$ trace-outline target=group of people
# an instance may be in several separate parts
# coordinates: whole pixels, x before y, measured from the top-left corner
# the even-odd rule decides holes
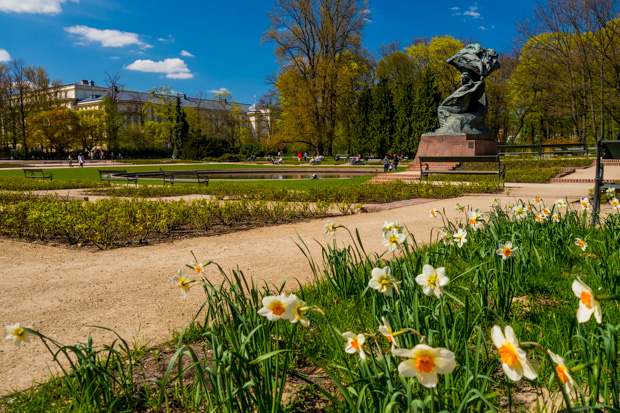
[[[105,158],[103,150],[94,150],[86,152],[91,160],[94,160],[98,158],[102,160]],[[80,167],[84,167],[84,157],[82,153],[77,154],[77,161]],[[69,167],[73,167],[73,158],[70,153],[67,158],[69,165]],[[111,150],[110,155],[110,159],[113,160],[115,159],[115,154]],[[119,151],[118,155],[118,159],[122,160],[123,158],[121,153]]]
[[[393,170],[397,170],[398,164],[400,160],[400,156],[393,154],[388,155],[390,156],[386,155],[385,156],[383,160],[384,172],[388,172]]]

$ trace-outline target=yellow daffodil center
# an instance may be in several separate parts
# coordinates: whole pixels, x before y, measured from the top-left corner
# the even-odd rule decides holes
[[[274,303],[271,309],[272,313],[278,316],[282,315],[285,311],[285,309],[284,305],[280,302],[275,302],[277,303]]]
[[[618,201],[612,201],[612,206],[617,207],[618,205]]]
[[[535,202],[538,203],[542,202],[539,200],[541,199],[537,197],[536,199],[535,197]]]
[[[381,286],[380,292],[385,292],[387,289],[391,284],[390,278],[388,276],[384,275],[380,277],[379,281],[378,281]]]
[[[430,214],[434,216],[436,212],[434,211],[436,210],[432,210],[431,209]]]
[[[198,265],[197,265],[194,267],[197,272],[200,273],[202,272],[200,271],[202,271],[200,266]]]
[[[391,235],[393,236],[390,236],[389,240],[390,244],[398,244],[398,239],[395,235]]]
[[[583,304],[588,308],[591,308],[591,305],[592,295],[586,291],[582,291],[580,295],[580,299]]]
[[[506,343],[499,348],[499,352],[501,360],[506,364],[511,367],[518,364],[518,356],[516,351],[514,347],[511,343]]]
[[[17,337],[23,338],[24,335],[25,337],[25,330],[21,328],[19,328],[14,331],[14,335],[19,336]]]
[[[434,361],[430,356],[426,355],[423,355],[415,359],[415,366],[417,370],[423,373],[429,373],[433,371],[435,369],[436,365]]]
[[[428,281],[427,280],[429,286],[433,288],[437,288],[437,274],[435,274],[429,278]]]
[[[476,219],[475,218],[472,218],[470,219],[470,223],[473,227],[476,223]]]
[[[567,383],[569,380],[568,376],[566,372],[566,368],[564,366],[558,365],[556,367],[556,372],[562,383]]]
[[[586,202],[582,202],[582,205],[584,208],[588,206],[588,203]]]
[[[393,340],[391,335],[387,335],[386,337],[389,343],[392,343]]]
[[[510,256],[512,255],[512,251],[509,247],[505,247],[503,250],[503,255],[506,256]]]
[[[579,247],[583,248],[585,244],[582,240],[579,240],[578,243]]]
[[[360,346],[359,343],[357,339],[352,339],[350,343],[352,347],[356,350],[359,350]]]

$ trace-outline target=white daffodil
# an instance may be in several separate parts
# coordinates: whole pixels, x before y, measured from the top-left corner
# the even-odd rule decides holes
[[[381,293],[391,297],[393,295],[393,291],[396,287],[398,283],[396,279],[391,275],[391,271],[390,267],[386,267],[382,268],[374,268],[371,273],[371,278],[368,285],[372,288],[377,290]]]
[[[525,217],[526,215],[526,211],[523,205],[519,204],[513,207],[513,213],[515,216],[515,218],[519,220]]]
[[[414,279],[418,284],[423,287],[423,293],[428,296],[432,294],[439,298],[443,292],[443,288],[449,284],[450,280],[445,274],[445,268],[441,267],[436,269],[432,266],[426,263],[423,267],[422,274],[420,274]]]
[[[283,313],[280,317],[289,320],[292,324],[299,322],[302,326],[307,327],[310,325],[310,321],[306,315],[306,312],[310,309],[303,300],[297,298],[295,294],[291,294],[287,300],[295,301],[293,306],[292,304],[292,311]]]
[[[182,270],[178,270],[176,275],[172,277],[172,281],[176,284],[179,289],[181,290],[182,296],[185,299],[191,288],[194,280],[190,280]]]
[[[465,211],[465,207],[459,203],[457,203],[455,209],[456,210],[460,212],[461,212]]]
[[[536,196],[535,198],[534,196],[533,203],[537,206],[541,206],[542,204],[542,199],[540,197]]]
[[[505,260],[512,256],[514,252],[519,248],[517,247],[513,248],[512,243],[513,242],[509,241],[504,244],[499,244],[499,248],[496,251],[497,255],[500,255]]]
[[[476,210],[468,212],[468,222],[469,224],[473,229],[475,231],[481,227],[483,223],[482,220],[482,216],[483,216],[479,209],[476,209]]]
[[[543,214],[537,214],[535,217],[536,222],[541,223],[545,221],[546,220],[546,216]]]
[[[206,266],[204,263],[200,263],[194,260],[192,260],[190,264],[191,267],[200,275],[204,273]]]
[[[589,199],[588,197],[584,197],[584,198],[580,200],[580,205],[581,203],[582,210],[588,210],[590,205]]]
[[[455,356],[453,352],[444,348],[434,348],[424,344],[418,344],[412,349],[395,349],[393,352],[394,355],[408,358],[399,364],[398,369],[399,373],[406,377],[416,377],[420,384],[427,388],[435,388],[438,382],[438,374],[450,374],[456,368]]]
[[[324,228],[325,234],[334,234],[336,230],[336,225],[334,221],[330,219],[331,220],[327,220],[326,225],[325,223]]]
[[[567,394],[570,394],[572,390],[575,385],[574,379],[572,377],[564,359],[560,356],[548,350],[548,354],[556,365],[556,373],[560,380],[564,385]]]
[[[492,328],[491,335],[494,344],[498,349],[503,368],[506,375],[513,381],[518,381],[524,376],[533,381],[538,375],[528,361],[526,352],[519,347],[519,343],[512,327],[506,325],[505,332],[505,337],[500,327],[496,325]]]
[[[382,228],[382,233],[389,232],[395,229],[399,232],[402,232],[402,226],[400,226],[398,221],[395,221],[391,222],[385,221]]]
[[[610,205],[612,206],[614,210],[618,211],[620,205],[620,201],[616,198],[614,197],[613,199],[609,201]]]
[[[433,208],[429,210],[429,216],[435,218],[437,217],[437,210],[434,208]]]
[[[390,231],[384,232],[384,240],[382,241],[382,245],[386,246],[391,253],[397,249],[401,249],[402,244],[406,241],[406,235],[400,232],[395,228]]]
[[[363,349],[363,345],[365,341],[364,334],[359,334],[357,335],[349,331],[346,332],[341,335],[346,339],[347,339],[347,343],[345,347],[345,352],[352,354],[358,353],[358,354],[361,359],[365,359],[366,357],[365,353]]]
[[[447,246],[452,244],[453,242],[453,235],[447,232],[442,230],[440,233],[440,237],[445,245]]]
[[[558,207],[566,207],[566,201],[563,199],[559,199],[555,201],[555,205]]]
[[[262,301],[263,307],[258,310],[258,314],[265,317],[270,321],[276,321],[281,318],[291,320],[294,318],[293,311],[297,303],[297,297],[293,295],[289,296],[282,294],[278,296],[269,296],[263,297]]]
[[[383,325],[379,326],[378,331],[383,335],[384,335],[392,347],[392,352],[398,345],[397,338],[393,336],[393,331],[389,323],[385,317],[382,317],[382,319]]]
[[[30,336],[25,329],[20,327],[20,323],[17,323],[13,325],[9,325],[6,327],[8,334],[6,337],[7,340],[12,340],[15,345],[19,347],[23,343],[28,342]]]
[[[577,313],[577,319],[579,323],[584,323],[588,321],[593,313],[598,324],[602,323],[602,311],[599,303],[590,287],[589,287],[578,278],[572,282],[572,287],[573,293],[580,299],[579,306]]]
[[[552,213],[551,212],[548,208],[544,207],[546,208],[543,208],[541,212],[542,212],[543,215],[548,216]]]
[[[553,222],[560,222],[560,215],[556,213],[552,217]]]
[[[454,234],[453,235],[453,239],[459,248],[462,248],[463,244],[467,242],[466,235],[467,237],[467,231],[466,231],[461,228],[459,228],[459,230]]]
[[[587,243],[583,240],[579,238],[575,238],[575,245],[579,246],[582,250],[583,251],[585,251],[587,247]]]
[[[616,191],[614,187],[611,187],[606,189],[606,195],[610,197],[614,197]]]

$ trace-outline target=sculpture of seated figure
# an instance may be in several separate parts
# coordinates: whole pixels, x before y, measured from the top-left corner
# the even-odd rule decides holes
[[[489,135],[490,133],[484,122],[488,109],[485,88],[484,78],[499,67],[498,54],[492,49],[487,49],[477,44],[469,44],[446,62],[461,70],[461,86],[440,104],[438,108],[438,117],[440,128],[436,130],[434,134],[459,134],[463,133],[477,135]]]

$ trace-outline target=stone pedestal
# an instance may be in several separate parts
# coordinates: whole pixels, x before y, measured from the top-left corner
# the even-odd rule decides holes
[[[439,134],[432,132],[423,134],[420,141],[416,157],[423,156],[466,156],[489,155],[496,155],[498,152],[498,143],[495,138],[491,136],[467,134]]]

